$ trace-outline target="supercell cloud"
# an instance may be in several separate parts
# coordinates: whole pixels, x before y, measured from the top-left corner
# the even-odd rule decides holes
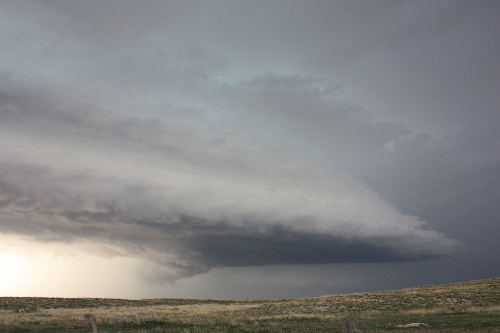
[[[484,1],[477,5],[467,2],[333,2],[256,2],[70,1],[0,1],[0,234],[43,245],[91,244],[101,256],[135,258],[142,263],[143,279],[155,283],[170,283],[218,268],[284,265],[390,263],[418,263],[456,256],[479,245],[478,236],[494,224],[499,196],[498,75],[497,16],[498,6]],[[470,233],[472,219],[480,228]],[[484,244],[494,244],[488,232]]]
[[[166,106],[164,115],[153,117],[123,115],[86,102],[44,90],[19,89],[8,80],[2,87],[1,113],[3,152],[1,174],[3,232],[30,236],[39,241],[70,242],[85,239],[119,248],[123,255],[139,256],[164,269],[167,280],[194,275],[216,266],[242,266],[280,264],[390,261],[418,259],[451,253],[459,247],[459,243],[425,227],[425,223],[416,217],[402,214],[360,181],[312,162],[284,145],[265,138],[237,123],[223,126],[200,110],[184,117],[184,110]],[[248,94],[245,85],[257,85],[283,91],[248,107],[278,109],[274,105],[276,98],[290,105],[290,121],[300,116],[299,107],[309,108],[309,122],[337,118],[359,134],[389,136],[394,130],[404,134],[397,124],[372,123],[356,115],[361,111],[341,105],[310,86],[314,79],[298,77],[277,77],[273,75],[257,78],[232,88],[238,93]],[[303,121],[297,121],[299,130],[305,131]]]

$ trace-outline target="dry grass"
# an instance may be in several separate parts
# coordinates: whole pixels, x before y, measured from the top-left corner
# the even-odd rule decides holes
[[[485,307],[466,307],[462,308],[457,311],[457,309],[452,307],[441,307],[430,309],[420,309],[404,311],[407,313],[410,314],[448,314],[460,312],[467,313],[479,313],[483,312],[487,313],[500,312],[500,306],[487,306]]]
[[[215,332],[300,332],[343,332],[345,318],[350,317],[356,331],[389,331],[396,332],[412,329],[434,332],[453,332],[460,330],[500,332],[500,278],[446,285],[418,287],[395,291],[336,295],[314,298],[250,301],[225,301],[182,299],[162,299],[140,300],[38,298],[0,298],[0,332],[9,331],[27,332],[88,331],[91,315],[97,317],[103,332]],[[404,326],[412,323],[426,323],[418,327]]]
[[[165,305],[134,307],[127,306],[123,307],[105,307],[91,308],[63,309],[59,308],[55,309],[43,309],[30,313],[18,313],[8,310],[0,310],[1,323],[5,325],[10,325],[14,323],[34,323],[34,322],[51,324],[56,323],[64,323],[87,322],[91,315],[102,321],[134,321],[138,322],[142,320],[163,320],[166,318],[181,320],[202,316],[207,317],[212,317],[231,316],[236,312],[240,313],[247,310],[259,306],[257,305],[240,305],[232,304],[228,305],[210,304],[203,304],[201,305],[189,305],[169,306]]]

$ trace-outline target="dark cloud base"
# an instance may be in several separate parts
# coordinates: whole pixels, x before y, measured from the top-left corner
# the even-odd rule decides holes
[[[271,265],[278,264],[322,264],[337,263],[388,262],[413,260],[429,258],[431,256],[411,256],[400,254],[389,248],[380,247],[361,240],[353,240],[349,241],[327,235],[311,234],[303,234],[286,230],[281,227],[276,226],[266,233],[244,231],[221,225],[211,232],[201,233],[191,239],[193,248],[201,252],[209,260],[215,264],[226,267]]]
[[[181,230],[189,230],[190,236],[184,240],[190,249],[199,253],[210,266],[236,267],[284,264],[319,264],[342,263],[387,262],[407,261],[428,259],[435,256],[427,255],[414,255],[404,254],[389,246],[373,244],[373,240],[352,239],[348,240],[324,234],[306,233],[296,232],[280,225],[266,226],[264,230],[256,228],[253,223],[246,226],[232,226],[225,223],[212,224],[202,223],[199,219],[184,217],[181,223],[165,225],[160,227],[164,233],[172,235],[185,234]]]

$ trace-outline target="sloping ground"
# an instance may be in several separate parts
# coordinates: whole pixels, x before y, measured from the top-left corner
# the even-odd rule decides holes
[[[290,314],[294,313],[307,314],[317,314],[351,312],[357,312],[369,310],[382,310],[401,311],[416,309],[424,309],[447,308],[454,310],[476,307],[488,307],[500,305],[500,277],[491,279],[471,281],[444,285],[434,285],[391,291],[335,295],[312,298],[296,299],[244,301],[212,300],[208,299],[174,299],[166,298],[134,300],[97,298],[50,298],[28,297],[0,297],[0,310],[11,310],[31,308],[44,309],[52,309],[65,308],[69,309],[130,306],[134,307],[163,305],[170,306],[214,304],[223,305],[239,305],[260,304],[266,313],[281,314]]]
[[[500,332],[500,278],[434,286],[417,287],[394,291],[337,295],[313,298],[251,301],[225,301],[190,299],[154,299],[136,300],[81,298],[28,298],[0,297],[0,332],[91,332],[90,319],[92,315],[97,318],[101,332],[290,332],[345,332],[345,319],[350,318],[355,330],[359,332],[407,332],[412,331],[441,332]]]
[[[289,300],[273,304],[262,305],[272,312],[278,311],[283,314],[323,314],[356,313],[367,311],[384,311],[401,312],[413,310],[431,310],[465,311],[475,308],[485,308],[500,306],[500,278],[473,281],[443,285],[433,285],[422,287],[415,287],[401,290],[380,292],[349,294],[330,296],[325,296],[317,298]]]

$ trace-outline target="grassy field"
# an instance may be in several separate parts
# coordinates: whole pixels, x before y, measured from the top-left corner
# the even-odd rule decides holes
[[[0,332],[92,332],[91,317],[96,317],[101,333],[116,332],[263,332],[346,332],[345,321],[350,318],[354,331],[362,332],[500,332],[500,278],[444,285],[435,285],[391,291],[337,295],[312,298],[250,301],[226,301],[191,299],[156,299],[134,300],[83,298],[32,298],[0,297]]]

